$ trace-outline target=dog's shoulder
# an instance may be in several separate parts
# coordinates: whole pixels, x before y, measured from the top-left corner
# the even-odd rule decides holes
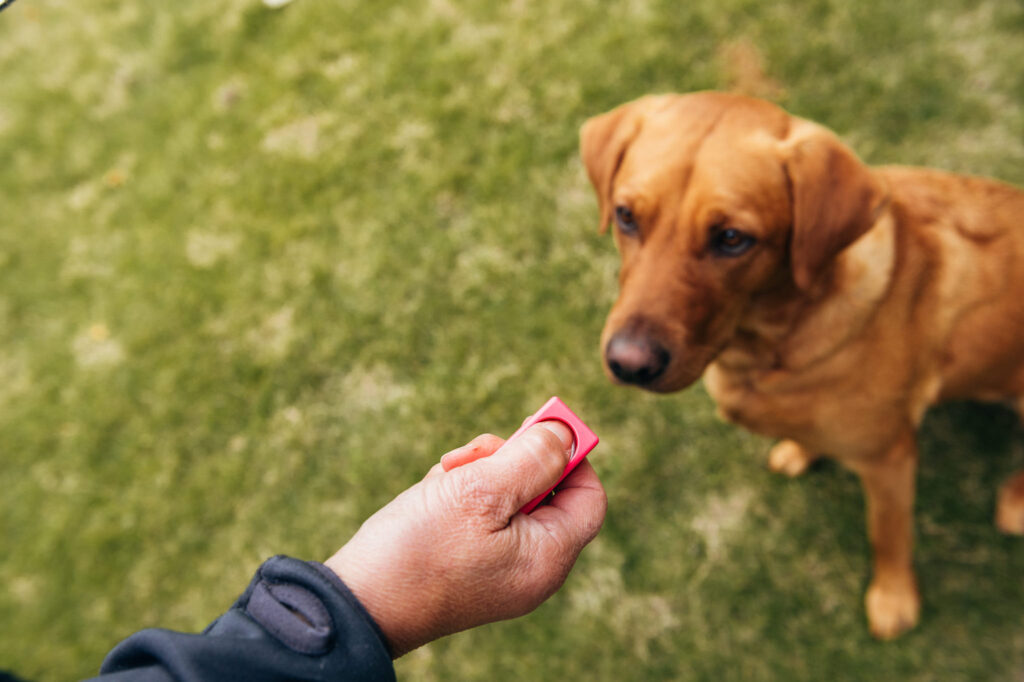
[[[1003,238],[1022,243],[1024,235],[1024,191],[1004,182],[990,178],[956,173],[930,168],[907,166],[881,166],[874,169],[890,188],[893,204],[906,227],[932,231],[947,229],[956,233],[960,238],[978,243],[985,243]]]

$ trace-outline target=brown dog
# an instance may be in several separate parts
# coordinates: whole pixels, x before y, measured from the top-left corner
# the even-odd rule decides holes
[[[718,93],[644,97],[588,121],[581,130],[582,157],[599,199],[602,230],[615,221],[615,239],[621,254],[620,294],[608,318],[601,340],[607,372],[617,381],[661,392],[680,390],[702,376],[723,417],[759,433],[782,439],[770,452],[771,469],[797,476],[818,456],[832,456],[861,476],[867,499],[868,530],[874,553],[874,574],[865,598],[871,632],[882,639],[896,636],[917,623],[920,603],[912,566],[912,513],[917,455],[915,431],[928,407],[945,399],[1011,400],[1024,412],[1024,192],[996,181],[909,167],[868,168],[828,130],[761,100]],[[1005,532],[1024,533],[1024,472],[1019,472],[1001,490],[996,521]]]

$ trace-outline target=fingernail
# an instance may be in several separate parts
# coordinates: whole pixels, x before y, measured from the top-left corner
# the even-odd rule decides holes
[[[555,434],[559,439],[567,453],[570,452],[573,445],[573,435],[571,430],[564,424],[560,422],[552,420],[539,422],[539,426],[547,429]]]

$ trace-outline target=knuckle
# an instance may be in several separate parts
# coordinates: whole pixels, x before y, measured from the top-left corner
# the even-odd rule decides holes
[[[558,590],[565,581],[575,562],[578,553],[569,547],[562,547],[557,551],[553,552],[546,556],[540,561],[538,566],[540,577],[536,584],[545,592],[544,598]]]
[[[497,442],[502,442],[505,440],[494,434],[488,432],[481,434],[474,438],[474,442],[488,443]]]
[[[590,519],[588,529],[588,542],[594,539],[600,531],[603,526],[608,506],[608,498],[605,490],[602,487],[599,491],[599,496],[597,505],[595,508],[595,512]]]
[[[564,582],[568,572],[568,568],[564,567],[563,562],[555,558],[546,556],[542,557],[533,557],[528,561],[524,561],[513,576],[509,590],[516,595],[515,601],[520,605],[522,615],[531,611],[557,591]]]
[[[504,442],[497,436],[490,433],[483,433],[473,438],[468,445],[478,446],[479,447],[487,447]]]
[[[474,476],[452,477],[451,485],[453,486],[452,494],[457,506],[473,516],[491,517],[504,510],[506,503],[506,494],[488,481]]]

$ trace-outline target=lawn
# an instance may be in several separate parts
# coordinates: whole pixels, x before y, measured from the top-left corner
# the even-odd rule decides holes
[[[617,260],[610,237],[597,234],[597,205],[578,159],[577,130],[585,118],[645,93],[713,88],[750,91],[831,126],[868,161],[926,164],[1024,183],[1024,7],[1009,0],[714,0],[670,1],[298,0],[276,10],[256,0],[186,0],[172,3],[21,0],[0,14],[0,668],[37,681],[89,676],[116,641],[145,626],[198,630],[229,606],[262,560],[277,553],[322,560],[340,546],[366,516],[421,476],[443,452],[484,431],[506,435],[551,394],[561,395],[603,438],[592,458],[611,499],[607,522],[560,593],[532,615],[434,642],[397,662],[402,680],[1024,680],[1024,541],[998,535],[991,520],[997,483],[1024,464],[1024,433],[1009,411],[958,404],[931,413],[922,432],[916,556],[924,597],[922,624],[898,642],[879,644],[868,636],[861,605],[869,561],[859,484],[851,475],[828,463],[796,481],[766,472],[768,442],[720,422],[701,386],[663,398],[611,385],[602,374],[596,340],[615,293]]]

